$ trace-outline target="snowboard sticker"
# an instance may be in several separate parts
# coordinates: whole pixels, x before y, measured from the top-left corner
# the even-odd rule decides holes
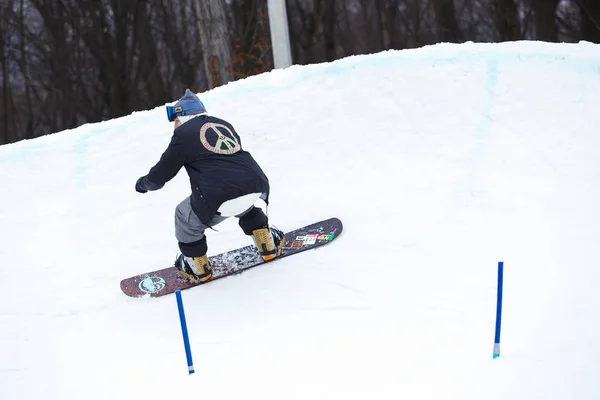
[[[271,261],[265,262],[262,258],[253,244],[240,248],[209,257],[210,263],[213,269],[213,277],[205,283],[194,283],[180,276],[174,266],[151,272],[145,273],[122,280],[120,284],[122,291],[127,295],[133,297],[158,297],[173,293],[177,290],[183,290],[188,288],[207,284],[220,278],[240,273],[248,269],[264,264],[272,263],[282,258],[304,251],[320,247],[331,242],[340,235],[343,229],[342,222],[337,218],[331,218],[285,233],[285,243],[280,256]]]

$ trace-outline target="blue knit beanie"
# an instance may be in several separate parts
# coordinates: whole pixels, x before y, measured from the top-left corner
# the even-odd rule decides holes
[[[196,104],[199,106],[189,109],[185,110],[185,111],[179,115],[194,115],[204,113],[206,113],[206,110],[203,104],[200,100],[197,95],[192,92],[188,89],[186,89],[185,95],[178,100],[174,107],[177,109],[177,107],[192,104]]]

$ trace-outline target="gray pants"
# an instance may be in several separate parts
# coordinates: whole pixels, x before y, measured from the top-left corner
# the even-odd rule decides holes
[[[209,226],[212,227],[222,222],[229,217],[216,214],[209,222],[208,226],[200,221],[196,213],[192,209],[190,196],[184,200],[176,207],[175,216],[175,233],[181,253],[188,257],[197,257],[206,254],[207,250],[207,242],[204,232]],[[261,209],[252,205],[252,206],[234,217],[239,218],[239,224],[241,228],[246,235],[252,235],[253,230],[264,227],[268,227],[268,218]]]
[[[205,237],[204,233],[208,226],[202,223],[196,214],[192,209],[190,196],[185,199],[176,207],[175,216],[175,235],[178,241],[182,243],[190,243],[200,241]],[[210,226],[214,226],[225,220],[226,218],[216,214],[209,223]]]

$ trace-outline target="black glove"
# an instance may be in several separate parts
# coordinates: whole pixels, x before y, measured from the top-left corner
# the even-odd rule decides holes
[[[146,176],[143,176],[138,179],[135,186],[135,190],[140,193],[145,193],[148,191],[145,184],[146,178]]]

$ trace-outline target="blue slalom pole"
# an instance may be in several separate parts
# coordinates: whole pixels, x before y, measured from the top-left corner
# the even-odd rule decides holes
[[[498,262],[498,275],[497,298],[496,320],[495,335],[495,339],[493,353],[493,359],[500,357],[500,339],[501,325],[502,303],[503,277],[503,262]]]
[[[193,374],[194,370],[192,358],[190,345],[188,335],[186,322],[181,292],[180,290],[176,290],[176,295],[178,306],[181,325],[186,355],[188,367],[189,374]]]

